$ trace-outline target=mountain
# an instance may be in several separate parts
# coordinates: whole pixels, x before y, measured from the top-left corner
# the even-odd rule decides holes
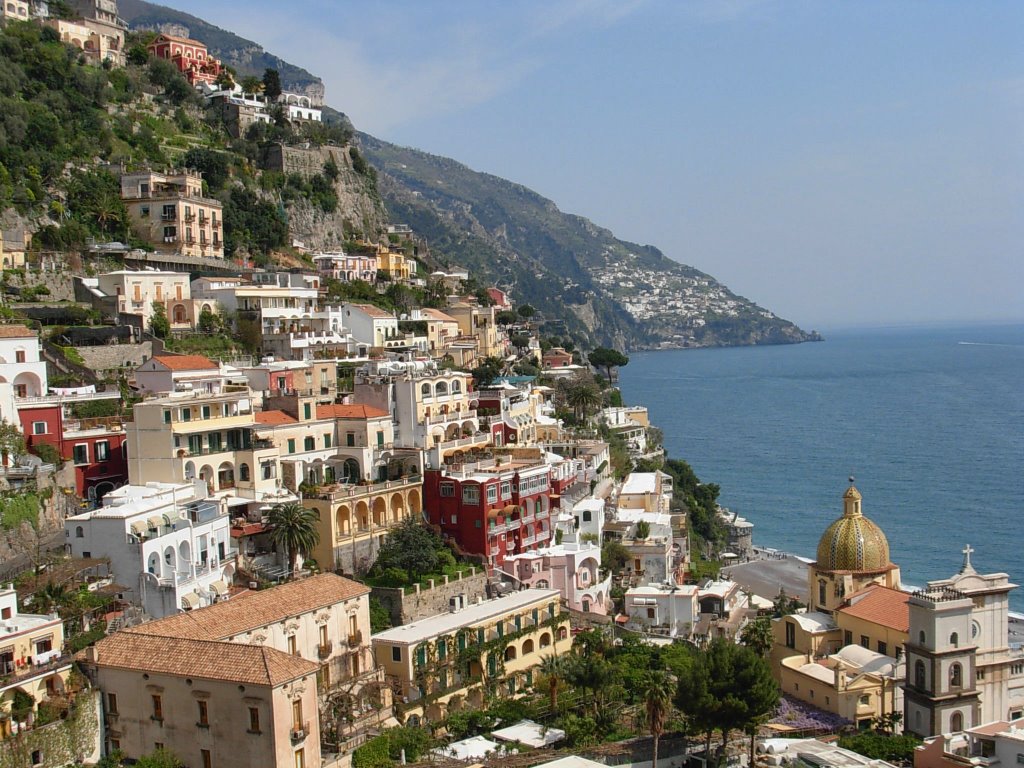
[[[610,345],[624,349],[793,343],[820,339],[737,294],[709,275],[666,257],[658,248],[624,241],[584,218],[561,212],[554,202],[519,184],[473,170],[456,161],[388,143],[365,134],[358,134],[359,145],[378,175],[378,188],[392,222],[406,224],[428,242],[429,263],[470,268],[477,278],[511,291],[516,301],[538,307],[557,333],[561,326],[587,345]],[[265,67],[278,68],[284,88],[323,96],[322,80],[264,51],[261,46],[191,15],[141,0],[120,0],[121,15],[135,28],[155,29],[191,36],[205,43],[214,54],[243,74],[261,75]],[[351,124],[343,113],[325,106],[325,121]],[[318,242],[315,230],[306,236],[310,242]]]
[[[708,274],[665,257],[656,247],[623,241],[587,219],[560,211],[554,202],[521,185],[470,168],[453,160],[390,144],[365,134],[356,134],[365,155],[378,168],[378,184],[392,221],[406,223],[428,240],[431,250],[514,293],[516,299],[543,309],[545,315],[564,319],[570,330],[591,342],[629,348],[797,343],[819,338],[731,291]]]

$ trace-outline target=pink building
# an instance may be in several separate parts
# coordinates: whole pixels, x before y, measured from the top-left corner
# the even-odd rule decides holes
[[[611,586],[611,575],[602,581],[600,576],[601,550],[596,543],[565,543],[507,557],[504,570],[526,587],[558,589],[570,610],[607,616],[611,608],[610,592]]]

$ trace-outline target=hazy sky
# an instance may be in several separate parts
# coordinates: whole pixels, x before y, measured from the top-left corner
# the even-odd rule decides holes
[[[740,0],[539,0],[442,2],[169,0],[172,5],[236,32],[325,79],[328,104],[349,114],[358,128],[387,140],[443,155],[531,187],[568,212],[582,214],[626,239],[658,246],[669,256],[709,272],[739,293],[804,326],[1024,318],[1024,2],[824,2]]]

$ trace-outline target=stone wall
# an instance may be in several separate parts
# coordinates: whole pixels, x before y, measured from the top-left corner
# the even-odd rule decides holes
[[[432,587],[423,588],[416,584],[412,593],[406,594],[404,589],[375,587],[371,588],[371,596],[376,598],[390,611],[392,626],[398,626],[449,611],[451,598],[463,595],[465,607],[478,600],[488,600],[486,572],[471,566],[468,572],[464,572],[459,578],[450,580],[446,575],[439,584],[431,580]]]

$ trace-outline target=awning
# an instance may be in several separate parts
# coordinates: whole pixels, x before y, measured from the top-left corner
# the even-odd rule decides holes
[[[140,537],[140,538],[145,536],[147,532],[148,528],[147,523],[141,521],[137,521],[130,524],[130,528],[133,534]]]
[[[219,596],[224,596],[228,594],[229,589],[227,583],[223,580],[218,580],[213,582],[209,585],[209,589],[215,594]]]
[[[154,516],[147,519],[147,522],[150,528],[159,530],[163,526],[167,524],[163,516]]]
[[[181,598],[182,606],[185,610],[191,610],[199,607],[200,603],[200,599],[198,594],[192,592],[183,594]]]

